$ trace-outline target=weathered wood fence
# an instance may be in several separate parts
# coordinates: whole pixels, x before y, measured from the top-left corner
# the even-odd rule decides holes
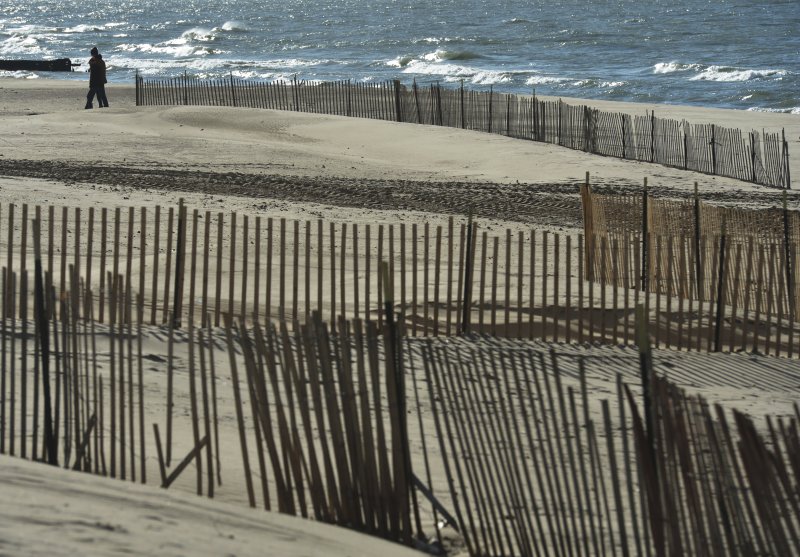
[[[533,97],[487,91],[471,91],[461,88],[446,88],[437,83],[418,85],[415,80],[409,88],[396,80],[377,84],[355,83],[349,81],[312,83],[300,80],[268,82],[254,82],[235,78],[210,80],[201,80],[186,76],[154,81],[136,76],[136,102],[138,106],[171,105],[235,106],[308,112],[452,127],[506,135],[510,137],[551,143],[600,155],[654,163],[786,189],[791,187],[788,146],[784,134],[754,131],[744,134],[740,129],[659,118],[653,113],[636,116],[624,113],[605,112],[583,105],[570,105],[560,100],[546,101]]]
[[[689,394],[665,379],[659,367],[640,370],[649,380],[640,384],[633,369],[615,366],[612,359],[604,359],[594,368],[580,357],[573,358],[520,343],[475,339],[448,343],[429,342],[415,348],[421,351],[424,369],[415,372],[424,381],[455,509],[470,555],[722,555],[793,554],[800,546],[796,533],[800,519],[795,489],[800,485],[800,472],[793,463],[800,456],[797,426],[800,414],[767,420],[768,436],[750,417],[733,409],[734,426],[728,424],[730,410]],[[684,371],[688,377],[731,371],[723,366],[712,372],[699,362]],[[598,386],[599,367],[611,379]]]
[[[727,425],[728,409],[688,396],[660,377],[661,369],[646,369],[649,387],[639,388],[638,361],[558,354],[538,344],[489,338],[415,339],[404,336],[402,319],[391,334],[378,335],[377,322],[340,321],[334,329],[314,316],[307,325],[280,323],[250,327],[226,313],[224,330],[188,326],[183,334],[124,321],[126,313],[142,313],[141,297],[132,305],[119,291],[112,309],[116,318],[107,328],[88,318],[98,297],[85,292],[86,312],[79,307],[80,281],[74,275],[69,296],[38,296],[35,320],[0,318],[0,452],[121,480],[181,488],[204,496],[234,498],[250,505],[345,526],[403,543],[425,545],[425,533],[442,539],[441,524],[452,525],[472,556],[545,555],[795,554],[799,549],[800,510],[797,502],[800,411],[766,420],[766,428],[734,410],[735,428]],[[727,376],[723,361],[721,369],[670,366],[669,374],[689,377],[692,382]],[[144,346],[160,336],[169,354],[167,361],[154,359]],[[796,375],[762,370],[780,389],[796,383]],[[755,373],[747,383],[764,379]]]
[[[720,299],[736,315],[742,310],[744,320],[757,319],[760,313],[768,313],[782,320],[795,321],[799,311],[798,300],[800,296],[796,271],[800,248],[800,212],[783,208],[753,209],[717,206],[701,201],[696,190],[694,200],[670,200],[649,198],[646,188],[641,195],[597,195],[584,185],[582,192],[588,275],[591,279],[630,288],[637,284],[645,290],[680,299],[707,301]]]
[[[277,319],[305,322],[314,309],[335,324],[340,316],[375,320],[383,327],[382,301],[387,286],[378,265],[385,261],[395,289],[394,304],[413,336],[434,336],[473,332],[498,336],[573,342],[633,344],[633,311],[638,302],[647,305],[656,343],[684,350],[758,350],[772,355],[798,356],[796,315],[787,310],[783,250],[777,245],[747,244],[747,249],[720,248],[724,239],[707,233],[702,239],[704,274],[703,290],[691,287],[691,239],[684,236],[650,236],[649,258],[642,262],[641,244],[635,238],[573,235],[523,229],[492,233],[473,222],[413,223],[371,225],[264,218],[257,215],[190,210],[185,206],[88,210],[8,204],[0,213],[0,251],[5,280],[2,295],[2,315],[31,318],[33,236],[41,237],[46,283],[60,296],[67,295],[73,275],[85,283],[78,292],[97,291],[96,321],[106,324],[111,319],[110,308],[119,292],[127,299],[142,296],[143,314],[127,314],[124,319],[180,327],[187,323],[220,325],[225,313],[249,322]],[[642,283],[642,268],[651,270]]]

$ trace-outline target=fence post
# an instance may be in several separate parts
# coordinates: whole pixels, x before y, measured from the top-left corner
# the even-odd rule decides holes
[[[348,117],[352,116],[352,112],[351,89],[351,83],[349,78],[347,81],[347,109],[346,107]]]
[[[489,98],[488,113],[489,117],[488,126],[488,133],[492,133],[493,115],[493,86],[490,85]]]
[[[560,147],[562,144],[562,106],[563,102],[559,97],[558,104],[558,110],[557,115],[558,119],[557,126],[557,143]]]
[[[415,79],[414,78],[412,85],[415,102],[416,111],[417,115],[417,123],[420,124],[422,123],[421,119],[421,115],[419,103],[418,91],[418,87]]]
[[[506,109],[507,107],[506,114],[506,136],[510,136],[510,102],[511,96],[510,94],[506,94]]]
[[[783,210],[783,225],[784,247],[786,266],[786,285],[788,296],[790,321],[794,323],[795,317],[795,294],[793,282],[793,271],[790,244],[789,221],[789,217],[787,197],[787,193],[784,189],[782,202]]]
[[[179,329],[181,325],[182,293],[184,268],[185,240],[185,232],[186,222],[184,201],[182,197],[179,201],[178,214],[178,227],[176,243],[175,270],[173,302],[172,324],[173,328]]]
[[[402,353],[402,336],[403,324],[395,322],[394,307],[393,278],[389,272],[389,264],[385,261],[380,261],[380,272],[383,278],[384,288],[384,311],[387,330],[385,337],[385,346],[387,365],[387,371],[394,377],[388,377],[387,381],[394,381],[394,393],[389,389],[389,396],[394,395],[397,410],[396,419],[397,433],[399,437],[399,441],[393,441],[392,448],[399,448],[401,453],[399,470],[395,467],[395,485],[402,485],[403,492],[399,510],[403,515],[401,523],[405,543],[411,543],[411,518],[410,514],[412,501],[414,510],[418,508],[416,504],[416,493],[413,482],[413,474],[409,447],[406,408],[406,393]],[[402,476],[402,480],[396,476]]]
[[[188,74],[186,70],[185,70],[183,78],[183,103],[184,105],[188,105]]]
[[[298,86],[297,75],[295,74],[292,79],[293,106],[293,111],[299,111],[299,95]]]
[[[648,293],[648,284],[649,280],[648,263],[649,232],[648,211],[648,200],[649,196],[648,189],[647,178],[644,178],[644,184],[642,196],[642,234],[641,273],[641,290]]]
[[[230,73],[230,78],[231,94],[233,106],[236,107],[237,105],[236,97],[235,92],[234,79],[232,75],[232,70]]]
[[[651,158],[650,163],[654,162],[655,158],[655,118],[654,111],[651,111],[651,143],[650,148],[651,154]]]
[[[721,338],[721,330],[724,311],[724,274],[725,258],[726,236],[726,226],[725,217],[723,216],[721,228],[718,276],[717,291],[717,303],[715,320],[714,347],[714,352],[720,352],[722,347]]]
[[[396,122],[403,122],[401,106],[400,83],[399,80],[395,79],[394,82],[395,103],[396,113]]]
[[[460,101],[461,123],[461,128],[465,130],[465,117],[464,94],[464,82],[461,78],[460,91]]]
[[[710,143],[711,147],[712,169],[712,175],[717,175],[716,145],[715,138],[715,125],[711,123],[711,139]]]
[[[695,225],[694,236],[695,258],[695,267],[696,273],[695,277],[697,293],[697,300],[703,301],[703,290],[702,286],[703,280],[703,269],[700,248],[701,231],[700,216],[700,204],[698,188],[698,183],[694,182],[694,215]]]
[[[594,237],[594,229],[592,195],[590,183],[590,172],[586,172],[585,184],[582,185],[580,191],[582,203],[584,227],[584,270],[589,281],[594,280],[593,265],[592,263],[594,254],[590,249],[590,239]]]
[[[470,209],[468,217],[468,223],[466,233],[466,243],[464,273],[464,287],[462,307],[461,332],[462,335],[468,334],[470,330],[471,303],[472,283],[472,265],[473,261],[472,254],[473,219],[472,210]]]
[[[438,125],[443,126],[443,118],[441,98],[441,91],[439,83],[437,81],[436,86],[437,109],[438,117]]]
[[[138,69],[136,69],[135,76],[135,100],[136,106],[140,106],[140,88],[139,73]]]
[[[789,159],[788,144],[785,138],[785,128],[782,128],[782,142],[783,156],[785,163],[785,189],[791,189],[791,183],[790,172]]]
[[[37,217],[33,222],[35,286],[35,317],[39,338],[42,378],[44,413],[44,439],[48,464],[58,466],[57,451],[57,442],[54,436],[53,427],[49,368],[50,354],[49,347],[47,311],[45,307],[45,299],[41,257],[41,220]]]
[[[622,139],[621,143],[622,145],[622,158],[625,159],[627,158],[626,153],[627,149],[626,148],[626,118],[624,112],[621,116],[622,123],[621,127],[622,133]]]
[[[756,157],[755,146],[755,134],[752,130],[749,134],[750,140],[751,162],[752,182],[756,184],[756,168],[755,161]]]
[[[688,170],[688,140],[686,130],[686,125],[684,120],[683,133],[683,143],[684,165],[684,170]]]

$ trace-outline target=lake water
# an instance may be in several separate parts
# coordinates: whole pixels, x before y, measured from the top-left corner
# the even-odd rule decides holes
[[[372,82],[398,78],[405,83],[434,81],[503,91],[614,100],[672,103],[800,113],[800,1],[716,0],[568,0],[547,2],[536,0],[383,0],[278,0],[123,0],[108,3],[67,0],[5,0],[0,7],[0,58],[35,58],[68,57],[85,65],[72,74],[46,74],[61,79],[87,79],[84,70],[90,47],[97,45],[109,65],[110,82],[132,82],[136,71],[150,78],[188,74],[201,77],[233,76],[266,81],[290,78],[324,81],[347,79]],[[35,78],[37,74],[0,72],[4,76]]]

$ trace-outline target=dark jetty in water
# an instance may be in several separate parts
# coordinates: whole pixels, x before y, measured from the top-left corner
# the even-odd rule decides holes
[[[72,63],[69,58],[62,58],[51,60],[0,60],[0,70],[9,71],[72,71],[72,67],[81,65]]]

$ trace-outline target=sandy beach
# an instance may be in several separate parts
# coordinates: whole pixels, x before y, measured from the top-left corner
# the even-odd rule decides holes
[[[781,193],[758,185],[659,166],[592,155],[551,145],[462,130],[339,117],[253,109],[197,107],[135,107],[133,86],[109,85],[110,109],[81,110],[86,86],[73,82],[0,79],[0,110],[4,124],[0,133],[0,175],[43,179],[78,190],[85,187],[114,188],[111,199],[119,199],[116,188],[133,198],[149,188],[167,192],[195,193],[264,199],[282,203],[320,204],[335,207],[337,212],[364,208],[464,215],[471,209],[478,215],[504,221],[575,227],[580,216],[577,188],[589,171],[593,187],[613,186],[615,191],[638,190],[647,177],[653,196],[687,196],[697,180],[703,199],[757,205],[778,205]],[[671,106],[591,101],[589,105],[638,115],[654,109],[659,116],[727,126],[776,132],[785,129],[791,153],[800,152],[800,119],[795,115]],[[800,176],[800,157],[790,157],[791,176]]]
[[[60,81],[0,79],[0,203],[92,208],[175,206],[181,198],[191,209],[245,213],[266,218],[323,219],[339,223],[446,223],[448,218],[473,212],[486,229],[580,231],[582,227],[578,188],[589,171],[591,184],[599,191],[637,192],[646,178],[654,196],[688,197],[697,181],[703,200],[756,207],[780,205],[781,192],[757,185],[654,165],[591,155],[556,146],[455,129],[255,109],[195,107],[135,107],[133,86],[109,85],[109,109],[82,110],[86,84]],[[5,505],[0,526],[0,553],[104,554],[117,552],[176,554],[376,555],[410,555],[405,548],[345,530],[244,508],[228,374],[220,379],[228,455],[222,502],[195,499],[190,473],[168,492],[64,472],[44,473],[39,466],[4,457],[0,462],[0,498],[20,502],[12,509]],[[758,417],[768,412],[790,417],[800,386],[795,363],[755,356],[737,355],[693,357],[664,351],[657,359],[672,371],[672,380],[728,408],[739,408]],[[800,116],[676,106],[590,101],[597,108],[639,114],[655,109],[657,116],[774,132],[786,129],[792,178],[800,177]],[[590,387],[599,397],[615,393],[615,369],[635,383],[637,354],[630,349],[562,347],[566,357],[588,353],[594,356]],[[148,424],[162,415],[166,352],[163,327],[148,328],[143,340],[148,358]],[[178,428],[182,452],[191,446],[186,406],[188,395],[184,385],[178,393],[183,414]],[[180,338],[177,370],[182,384],[186,382],[186,338]],[[421,465],[423,433],[418,431],[412,437],[415,465]],[[75,522],[43,531],[58,522],[53,510],[74,513]],[[693,376],[680,370],[695,364],[711,372]],[[800,208],[800,198],[795,190],[789,191],[789,207]],[[433,430],[427,410],[417,406],[410,411],[424,415],[429,433]],[[448,484],[439,466],[436,487],[443,492]],[[158,467],[151,450],[147,466],[155,477]],[[752,381],[725,375],[745,369]],[[225,367],[225,355],[218,355],[220,369]],[[593,416],[602,417],[593,401]]]

